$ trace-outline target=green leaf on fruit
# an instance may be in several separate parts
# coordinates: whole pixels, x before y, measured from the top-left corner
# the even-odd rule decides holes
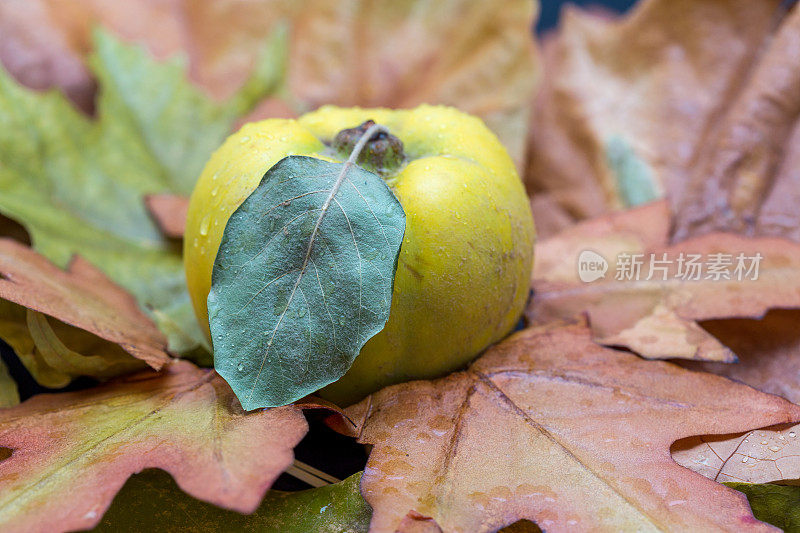
[[[757,484],[733,482],[722,483],[747,495],[754,516],[758,519],[780,528],[787,532],[800,532],[800,487],[771,484]]]
[[[257,188],[232,215],[225,230],[214,266],[208,305],[216,371],[230,384],[245,409],[286,405],[344,376],[365,343],[385,326],[388,319],[398,256],[405,229],[405,212],[396,197],[379,176],[353,165],[300,156],[289,156],[278,162],[266,174]]]
[[[256,511],[248,515],[227,510],[194,498],[181,491],[169,474],[159,470],[146,470],[129,479],[117,495],[102,521],[93,531],[97,532],[182,531],[194,531],[203,533],[237,531],[295,533],[318,532],[322,533],[363,532],[368,530],[372,511],[359,492],[360,472],[336,484],[297,492],[269,491]]]
[[[282,86],[286,35],[282,29],[269,41],[261,62],[240,92],[226,103],[216,103],[187,81],[182,60],[156,63],[144,49],[124,44],[100,29],[94,33],[94,52],[88,63],[99,83],[96,120],[77,112],[60,92],[39,93],[20,86],[0,67],[0,197],[0,212],[25,226],[36,249],[63,268],[77,252],[133,294],[169,338],[170,348],[177,353],[186,353],[204,342],[189,301],[180,249],[161,233],[144,206],[144,195],[159,193],[189,194],[205,160],[230,131],[235,121],[266,95],[275,93]]]

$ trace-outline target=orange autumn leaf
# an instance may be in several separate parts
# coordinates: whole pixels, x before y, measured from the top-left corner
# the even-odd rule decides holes
[[[293,462],[292,449],[307,432],[307,424],[299,408],[290,406],[245,414],[228,385],[212,370],[200,369],[186,361],[175,361],[162,374],[148,373],[137,374],[94,389],[70,393],[38,395],[15,407],[0,411],[0,446],[11,449],[11,455],[0,462],[0,529],[7,532],[22,532],[87,529],[95,526],[129,476],[146,468],[160,468],[172,474],[180,488],[192,496],[217,505],[245,513],[254,511],[275,479]]]
[[[15,241],[7,239],[0,239],[0,299],[52,317],[62,322],[93,334],[119,346],[133,356],[145,362],[158,371],[170,358],[166,352],[166,339],[151,320],[142,312],[135,300],[129,293],[114,283],[90,263],[79,257],[74,258],[67,271],[62,270],[34,250]]]
[[[800,407],[717,376],[687,371],[669,363],[642,360],[632,354],[596,346],[584,325],[552,325],[522,331],[489,351],[467,370],[435,381],[419,381],[386,388],[346,411],[358,424],[358,441],[374,446],[362,482],[362,493],[373,508],[372,531],[412,530],[420,521],[432,519],[443,531],[490,531],[526,518],[547,531],[702,530],[770,530],[753,518],[743,495],[683,468],[672,461],[668,449],[675,440],[702,433],[726,434],[774,424],[800,421]]]
[[[800,308],[800,245],[781,238],[752,238],[730,233],[717,233],[695,238],[670,246],[667,242],[669,218],[665,203],[660,202],[583,223],[537,245],[533,282],[534,296],[526,313],[529,321],[540,324],[559,319],[568,319],[584,313],[588,316],[595,339],[602,344],[626,347],[647,358],[678,358],[723,361],[735,361],[733,353],[695,322],[701,320],[740,317],[759,318],[772,308]],[[718,276],[705,266],[698,276],[681,277],[679,271],[681,254],[686,258],[693,256],[710,263],[715,256],[729,262],[724,276]],[[609,264],[603,278],[586,282],[580,279],[578,262],[584,249],[598,253]],[[642,264],[637,276],[631,257],[637,253]],[[659,270],[649,269],[651,265],[659,266]]]
[[[4,34],[5,50],[0,46],[0,59],[23,83],[37,87],[59,85],[88,108],[91,91],[90,77],[79,60],[89,49],[91,24],[102,23],[124,38],[144,43],[159,57],[183,50],[189,55],[192,77],[216,97],[228,97],[246,78],[267,36],[279,22],[290,22],[288,87],[295,112],[325,104],[371,107],[413,107],[421,103],[454,105],[481,118],[497,133],[521,168],[524,157],[530,101],[537,70],[532,30],[537,3],[526,0],[506,0],[501,4],[462,0],[450,3],[415,0],[372,2],[353,0],[333,3],[322,0],[302,3],[273,0],[243,2],[227,0],[141,1],[133,4],[87,0],[66,3],[55,0],[32,0],[15,9],[16,2],[0,6],[0,33]],[[276,106],[270,101],[259,116],[275,114]]]
[[[575,220],[595,217],[609,210],[641,202],[643,188],[651,194],[681,197],[686,173],[716,127],[720,115],[732,105],[742,84],[752,70],[779,17],[779,0],[642,0],[626,16],[615,19],[566,8],[559,31],[545,43],[543,53],[543,83],[535,98],[531,125],[529,162],[526,177],[529,192],[550,197],[565,215]]]

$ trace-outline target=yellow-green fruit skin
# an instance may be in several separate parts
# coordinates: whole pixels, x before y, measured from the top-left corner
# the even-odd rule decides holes
[[[508,334],[517,322],[528,298],[535,232],[527,196],[509,155],[493,133],[478,119],[450,107],[424,105],[411,110],[323,107],[296,120],[271,119],[244,125],[212,155],[200,177],[190,201],[184,245],[184,255],[188,285],[197,317],[209,335],[206,300],[210,289],[213,264],[228,218],[258,185],[266,171],[286,155],[304,155],[331,159],[326,147],[339,131],[371,119],[387,128],[403,142],[408,163],[386,181],[403,206],[407,219],[396,275],[389,319],[384,329],[367,342],[346,375],[320,392],[323,397],[346,406],[385,386],[407,380],[435,378],[464,366],[485,348]]]

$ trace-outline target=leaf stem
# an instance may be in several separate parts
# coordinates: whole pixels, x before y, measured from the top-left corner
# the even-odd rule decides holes
[[[302,268],[302,272],[306,268],[313,246],[314,239],[329,207],[345,179],[348,171],[351,166],[355,164],[367,143],[377,133],[382,133],[389,134],[389,130],[385,126],[378,124],[372,124],[359,139],[352,151],[348,159],[344,164],[340,173],[321,209],[321,213],[311,234],[310,242]]]
[[[377,133],[383,133],[389,136],[389,130],[385,126],[378,124],[372,124],[359,139],[346,163],[347,165],[351,165],[356,162],[367,142]],[[347,171],[344,168],[342,175]]]

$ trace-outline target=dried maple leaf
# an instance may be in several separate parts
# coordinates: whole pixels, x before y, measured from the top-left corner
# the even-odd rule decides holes
[[[194,497],[244,513],[255,511],[268,487],[292,463],[292,450],[307,431],[307,424],[299,408],[292,406],[245,414],[227,384],[211,370],[199,369],[187,361],[177,361],[167,366],[162,374],[142,373],[87,391],[36,396],[15,407],[0,411],[0,446],[12,449],[10,457],[0,462],[0,529],[11,532],[85,529],[96,525],[127,477],[146,468],[160,468],[169,472],[183,490]]]
[[[526,0],[505,0],[501,5],[467,0],[445,3],[416,0],[373,2],[364,0],[292,2],[277,0],[234,1],[230,0],[190,0],[186,2],[147,0],[128,5],[92,0],[65,3],[54,0],[25,0],[29,5],[15,7],[16,1],[0,7],[0,31],[7,45],[0,47],[0,58],[16,76],[36,87],[58,84],[68,87],[83,102],[86,93],[76,88],[82,75],[85,87],[91,78],[80,65],[80,57],[88,50],[90,21],[103,23],[125,38],[145,43],[159,55],[183,50],[189,54],[193,78],[217,97],[227,96],[244,81],[266,37],[279,21],[289,21],[292,29],[289,63],[289,91],[297,109],[322,105],[412,107],[422,103],[455,105],[484,119],[508,148],[520,166],[524,157],[530,96],[537,73],[532,28],[537,3]],[[49,70],[51,64],[64,66]]]
[[[687,171],[685,190],[673,191],[672,198],[677,210],[677,222],[674,234],[676,240],[721,229],[754,235],[780,235],[800,241],[800,216],[796,207],[799,199],[797,164],[800,159],[800,75],[797,52],[800,48],[800,9],[795,5],[770,41],[725,114],[699,144],[702,148]]]
[[[564,10],[560,32],[543,48],[543,86],[537,95],[532,116],[529,161],[526,177],[530,192],[551,195],[573,219],[592,218],[609,209],[635,204],[666,191],[679,195],[684,173],[722,112],[730,104],[773,29],[778,11],[779,0],[644,0],[622,19],[613,20],[572,9]]]
[[[85,368],[81,361],[82,356],[65,349],[44,315],[89,333],[85,338],[98,337],[119,346],[129,354],[158,370],[170,359],[166,352],[166,338],[141,310],[133,297],[85,260],[77,256],[65,272],[30,248],[12,240],[0,239],[0,299],[28,309],[28,313],[4,303],[3,317],[0,321],[0,335],[15,347],[20,355],[31,353],[34,344],[46,359],[50,354],[55,361],[43,360],[41,364],[66,378],[47,378],[44,384],[51,386],[64,386],[74,375],[91,375],[107,377],[137,368],[136,361],[108,348],[101,342],[94,342],[92,348],[105,354],[86,358]],[[34,375],[38,374],[35,368],[30,368]],[[65,355],[64,360],[58,361],[60,355]],[[92,341],[83,342],[84,348]]]
[[[524,330],[491,350],[466,371],[435,381],[422,381],[389,387],[347,410],[348,417],[359,422],[359,441],[374,445],[362,482],[362,493],[374,509],[372,530],[390,531],[428,517],[446,531],[491,531],[525,517],[548,531],[603,530],[768,530],[753,519],[744,496],[680,467],[669,458],[669,447],[675,440],[699,433],[729,433],[762,426],[800,420],[800,406],[711,374],[687,371],[669,363],[645,361],[629,353],[603,348],[592,342],[588,329],[581,325],[551,326]]]
[[[533,282],[534,296],[527,312],[528,321],[540,323],[587,313],[596,341],[604,344],[626,347],[647,358],[679,358],[724,361],[736,360],[732,352],[698,325],[695,321],[733,317],[761,317],[771,308],[800,308],[800,246],[781,238],[751,238],[728,233],[709,234],[669,246],[666,241],[669,219],[664,202],[650,205],[583,223],[537,245]],[[697,280],[678,277],[681,253],[684,258],[695,256],[707,262],[720,253],[732,261],[726,279],[703,270]],[[605,278],[589,282],[580,281],[578,264],[583,250],[593,250],[609,263]],[[732,275],[739,253],[744,259],[759,256],[757,278]],[[641,254],[642,264],[640,274],[628,280],[623,255]],[[648,266],[665,259],[664,271],[648,270]]]

